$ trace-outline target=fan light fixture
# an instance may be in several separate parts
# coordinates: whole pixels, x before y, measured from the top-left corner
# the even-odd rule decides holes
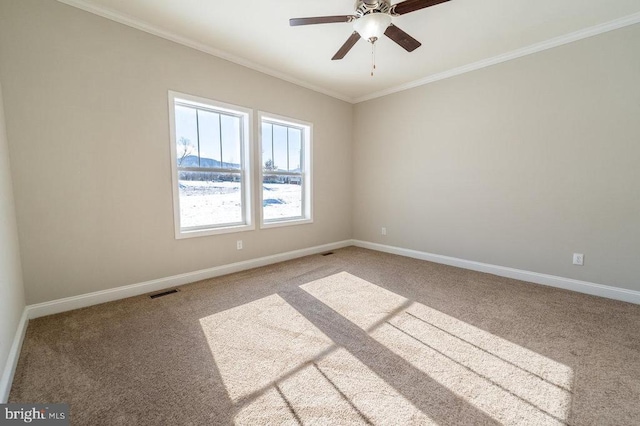
[[[372,65],[371,76],[373,76],[376,68],[375,61],[375,43],[379,38],[383,36],[386,30],[389,26],[391,24],[392,18],[389,14],[378,12],[369,13],[361,17],[354,22],[353,27],[356,33],[360,35],[364,39],[369,41],[372,46]]]
[[[391,24],[392,18],[389,14],[383,13],[370,13],[363,16],[355,21],[353,27],[363,39],[367,40],[372,43],[373,43],[383,36],[387,28]]]
[[[376,41],[384,35],[393,41],[408,52],[412,52],[422,44],[392,23],[392,18],[451,1],[449,0],[403,0],[392,5],[390,0],[356,0],[354,13],[349,15],[341,15],[295,18],[289,20],[290,26],[339,23],[352,23],[354,31],[331,59],[336,60],[341,60],[361,38],[370,42],[372,53],[372,77],[375,69],[375,51]]]

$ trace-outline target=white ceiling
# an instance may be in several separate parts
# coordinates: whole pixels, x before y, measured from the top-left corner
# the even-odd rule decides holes
[[[331,58],[353,31],[352,24],[344,23],[289,27],[288,18],[353,14],[355,0],[251,0],[239,1],[203,0],[58,0],[63,2],[210,53],[350,102],[357,102],[509,59],[624,26],[640,22],[640,0],[455,0],[394,18],[393,23],[423,43],[421,47],[410,54],[386,37],[376,43],[377,72],[370,77],[371,46],[361,39],[343,60],[333,62]]]

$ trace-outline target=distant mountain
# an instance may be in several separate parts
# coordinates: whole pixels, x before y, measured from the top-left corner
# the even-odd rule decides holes
[[[199,157],[194,155],[189,155],[184,158],[181,163],[179,167],[194,167],[217,168],[240,169],[240,164],[236,163],[221,162],[217,160],[208,158],[200,158],[200,162],[198,162]]]
[[[198,156],[193,155],[189,155],[184,158],[179,166],[180,167],[193,167],[216,168],[241,169],[240,164],[236,163],[221,162],[217,160],[208,158],[200,158],[200,165],[198,162]],[[275,170],[271,170],[269,171],[275,173],[280,172],[285,172],[287,171],[279,168]],[[299,173],[302,171],[299,167],[290,171],[290,172]]]

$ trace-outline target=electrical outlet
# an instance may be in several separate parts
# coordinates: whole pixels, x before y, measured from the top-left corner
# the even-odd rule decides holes
[[[573,264],[576,265],[582,266],[584,263],[584,254],[576,253],[574,253],[573,256]]]
[[[243,248],[243,241],[241,240],[237,240],[237,250],[242,250]]]
[[[386,234],[387,236],[387,231],[386,227],[382,227],[381,230],[381,235],[385,236]]]

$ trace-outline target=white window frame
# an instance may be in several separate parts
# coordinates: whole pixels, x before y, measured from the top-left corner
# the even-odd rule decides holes
[[[170,143],[174,213],[175,238],[180,239],[254,230],[255,229],[254,216],[254,208],[252,200],[253,175],[252,171],[253,167],[251,143],[253,139],[253,110],[248,108],[178,92],[168,91],[169,105]],[[241,117],[241,169],[234,173],[241,173],[242,224],[228,224],[215,225],[194,229],[185,229],[181,228],[180,206],[179,185],[177,159],[176,127],[175,118],[175,107],[176,101],[188,104],[200,109],[229,114]]]
[[[257,192],[259,200],[258,205],[261,229],[297,225],[313,223],[313,172],[312,168],[313,138],[313,124],[305,121],[266,112],[258,111],[258,147],[256,151],[256,155],[259,159],[258,164],[258,180],[259,184]],[[262,125],[263,121],[298,128],[302,131],[303,140],[301,145],[303,162],[302,169],[302,216],[298,218],[288,218],[269,220],[265,221],[264,217],[263,194],[263,181],[264,179],[262,159]]]

